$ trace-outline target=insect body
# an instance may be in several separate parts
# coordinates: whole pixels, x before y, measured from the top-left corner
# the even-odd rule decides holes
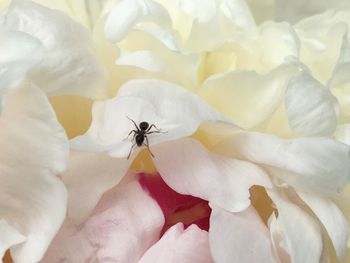
[[[154,133],[161,133],[163,132],[159,129],[153,124],[150,125],[148,122],[144,121],[140,122],[138,126],[135,121],[134,121],[128,117],[127,118],[132,121],[136,129],[130,131],[129,135],[128,133],[128,138],[133,132],[133,137],[134,143],[131,148],[127,158],[128,160],[134,147],[136,144],[139,148],[143,145],[145,145],[153,158],[154,156],[149,147],[149,144],[147,135]],[[152,128],[157,129],[152,131]]]

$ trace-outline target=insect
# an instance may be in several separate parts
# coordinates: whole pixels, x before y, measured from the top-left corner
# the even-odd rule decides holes
[[[128,138],[133,132],[133,138],[134,142],[132,146],[128,155],[127,160],[130,156],[135,145],[139,147],[143,146],[144,144],[147,148],[152,157],[154,157],[154,155],[151,151],[149,147],[149,144],[147,135],[154,133],[163,133],[163,131],[162,131],[155,126],[157,125],[151,124],[151,126],[148,122],[144,121],[140,122],[138,126],[135,121],[128,117],[127,118],[131,121],[132,121],[136,129],[130,131],[130,132],[127,137]],[[156,130],[151,131],[153,130],[150,129],[155,128]]]

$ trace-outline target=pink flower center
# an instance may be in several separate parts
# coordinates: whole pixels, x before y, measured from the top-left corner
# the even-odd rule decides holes
[[[162,210],[165,218],[165,223],[161,233],[161,235],[169,228],[177,223],[182,222],[187,227],[192,224],[196,224],[201,229],[208,231],[209,227],[209,219],[211,211],[207,201],[188,195],[183,195],[176,192],[166,184],[159,174],[150,174],[140,173],[139,182],[143,188],[158,204]]]

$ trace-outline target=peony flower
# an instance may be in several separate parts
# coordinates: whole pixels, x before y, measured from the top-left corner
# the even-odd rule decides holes
[[[32,136],[23,139],[24,147],[34,154],[28,160],[7,150],[10,159],[0,160],[0,166],[24,160],[36,171],[31,178],[34,187],[42,186],[43,179],[52,178],[69,192],[67,203],[64,195],[52,197],[41,212],[44,219],[54,217],[54,221],[36,220],[16,216],[23,210],[13,203],[3,205],[11,208],[1,224],[4,229],[2,252],[10,248],[13,259],[17,262],[101,261],[142,262],[166,261],[201,262],[325,262],[336,257],[341,260],[347,252],[348,224],[342,210],[347,213],[340,191],[348,184],[350,171],[348,146],[331,138],[341,139],[339,122],[346,116],[347,50],[347,11],[331,11],[305,19],[294,25],[284,22],[264,21],[273,5],[265,1],[265,13],[256,19],[244,0],[169,1],[129,0],[84,3],[72,1],[33,1],[15,0],[0,15],[0,39],[4,35],[4,50],[11,50],[13,43],[21,47],[21,38],[29,39],[25,51],[38,48],[38,53],[13,52],[13,59],[3,59],[5,83],[0,83],[0,95],[6,93],[3,119],[12,88],[27,83],[17,89],[31,96],[45,92],[50,97],[53,107],[71,139],[68,169],[64,170],[64,158],[54,155],[57,148],[66,149],[64,137],[48,103],[42,106],[48,117],[28,117],[42,124],[26,124]],[[11,184],[28,194],[16,200],[37,217],[37,203],[29,202],[31,195],[29,185],[22,186],[22,167],[12,167],[19,179]],[[133,132],[143,120],[155,131],[144,138],[144,148],[136,144]],[[43,240],[30,239],[41,224],[48,227]],[[32,97],[21,109],[30,116],[36,115],[25,109],[39,108]],[[37,150],[30,141],[53,136]],[[34,180],[43,168],[50,171],[50,175]],[[11,132],[11,140],[16,142],[23,132]],[[67,213],[64,223],[51,243],[63,219],[66,205]],[[257,1],[249,1],[252,11],[256,12]],[[34,192],[46,196],[46,188]],[[167,203],[166,193],[172,196],[173,202]],[[7,117],[13,126],[18,123]],[[277,8],[284,1],[276,1]],[[51,142],[59,136],[59,143]],[[4,184],[4,192],[11,188]],[[4,181],[11,177],[5,173]],[[32,250],[31,243],[39,247]],[[90,125],[90,108],[93,116]],[[51,212],[59,207],[57,214]]]

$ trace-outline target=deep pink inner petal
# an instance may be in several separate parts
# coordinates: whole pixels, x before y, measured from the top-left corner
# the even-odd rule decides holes
[[[184,223],[185,227],[187,227],[192,224],[196,224],[201,229],[208,231],[209,227],[209,219],[211,211],[207,201],[188,195],[183,195],[176,192],[166,184],[159,174],[151,174],[139,173],[139,181],[142,187],[158,204],[162,210],[165,217],[165,223],[161,235],[170,227],[180,222]]]

